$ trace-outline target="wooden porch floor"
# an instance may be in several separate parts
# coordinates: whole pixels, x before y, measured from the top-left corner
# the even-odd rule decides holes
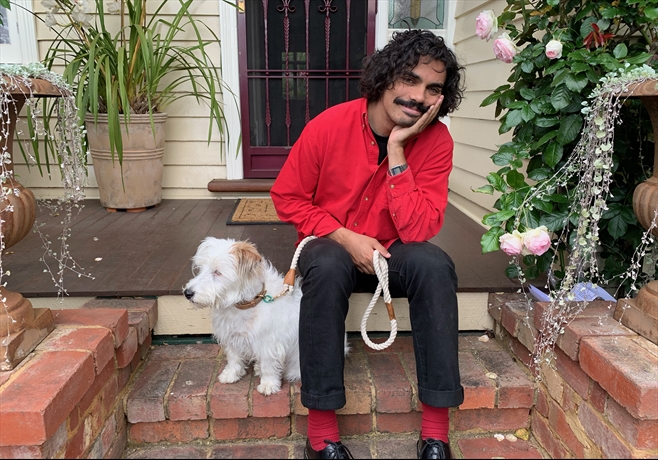
[[[98,296],[102,297],[182,295],[182,288],[191,277],[191,258],[201,240],[207,236],[222,238],[247,239],[256,244],[261,253],[271,261],[278,270],[286,273],[293,257],[296,234],[292,225],[225,225],[235,204],[235,199],[206,199],[201,200],[163,200],[158,206],[140,213],[109,212],[96,200],[86,200],[81,212],[75,217],[68,242],[70,255],[85,273],[90,273],[93,279],[68,271],[64,274],[64,287],[69,297]],[[443,229],[432,241],[446,251],[454,260],[459,280],[459,292],[514,292],[519,286],[504,275],[509,258],[501,252],[481,254],[479,241],[484,229],[454,207],[449,204]],[[6,279],[8,289],[19,292],[26,297],[56,297],[58,290],[41,259],[45,252],[39,235],[33,232],[3,253],[3,268],[11,273]],[[38,209],[37,224],[52,243],[53,251],[59,252],[62,215],[50,215],[48,209]],[[51,258],[50,263],[53,273],[58,270]]]

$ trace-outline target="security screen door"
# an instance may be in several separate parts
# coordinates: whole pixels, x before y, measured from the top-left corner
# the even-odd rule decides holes
[[[330,106],[359,97],[358,81],[363,58],[374,49],[376,0],[247,0],[238,3],[245,9],[238,16],[241,109],[244,168],[244,178],[276,178],[291,148],[308,121]]]

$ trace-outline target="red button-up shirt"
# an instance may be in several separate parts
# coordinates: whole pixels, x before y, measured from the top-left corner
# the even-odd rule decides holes
[[[404,148],[408,166],[406,171],[391,177],[388,173],[388,159],[378,165],[379,149],[368,123],[366,98],[362,98],[330,107],[309,122],[294,145],[271,190],[271,196],[279,218],[294,225],[298,233],[298,242],[310,235],[322,237],[342,227],[375,238],[386,248],[399,238],[403,243],[425,241],[437,235],[442,225],[448,196],[448,180],[452,167],[453,141],[446,126],[439,122],[430,125]]]

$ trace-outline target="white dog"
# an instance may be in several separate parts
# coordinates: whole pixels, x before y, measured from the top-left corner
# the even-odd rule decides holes
[[[194,276],[184,288],[184,296],[198,307],[212,307],[212,327],[215,338],[223,347],[227,360],[227,365],[218,377],[221,383],[232,383],[241,379],[246,373],[247,366],[253,361],[255,374],[260,376],[260,383],[256,388],[261,394],[268,395],[278,392],[281,388],[282,377],[291,382],[300,378],[298,339],[298,330],[301,290],[297,279],[292,293],[286,293],[271,301],[285,289],[283,276],[261,255],[253,244],[243,241],[206,237],[199,246],[193,260]]]

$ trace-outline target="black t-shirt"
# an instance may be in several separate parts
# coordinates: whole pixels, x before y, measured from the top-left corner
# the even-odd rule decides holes
[[[384,137],[377,134],[373,132],[373,134],[378,145],[379,149],[378,165],[379,164],[381,164],[386,157],[387,155],[387,149],[388,137]]]

